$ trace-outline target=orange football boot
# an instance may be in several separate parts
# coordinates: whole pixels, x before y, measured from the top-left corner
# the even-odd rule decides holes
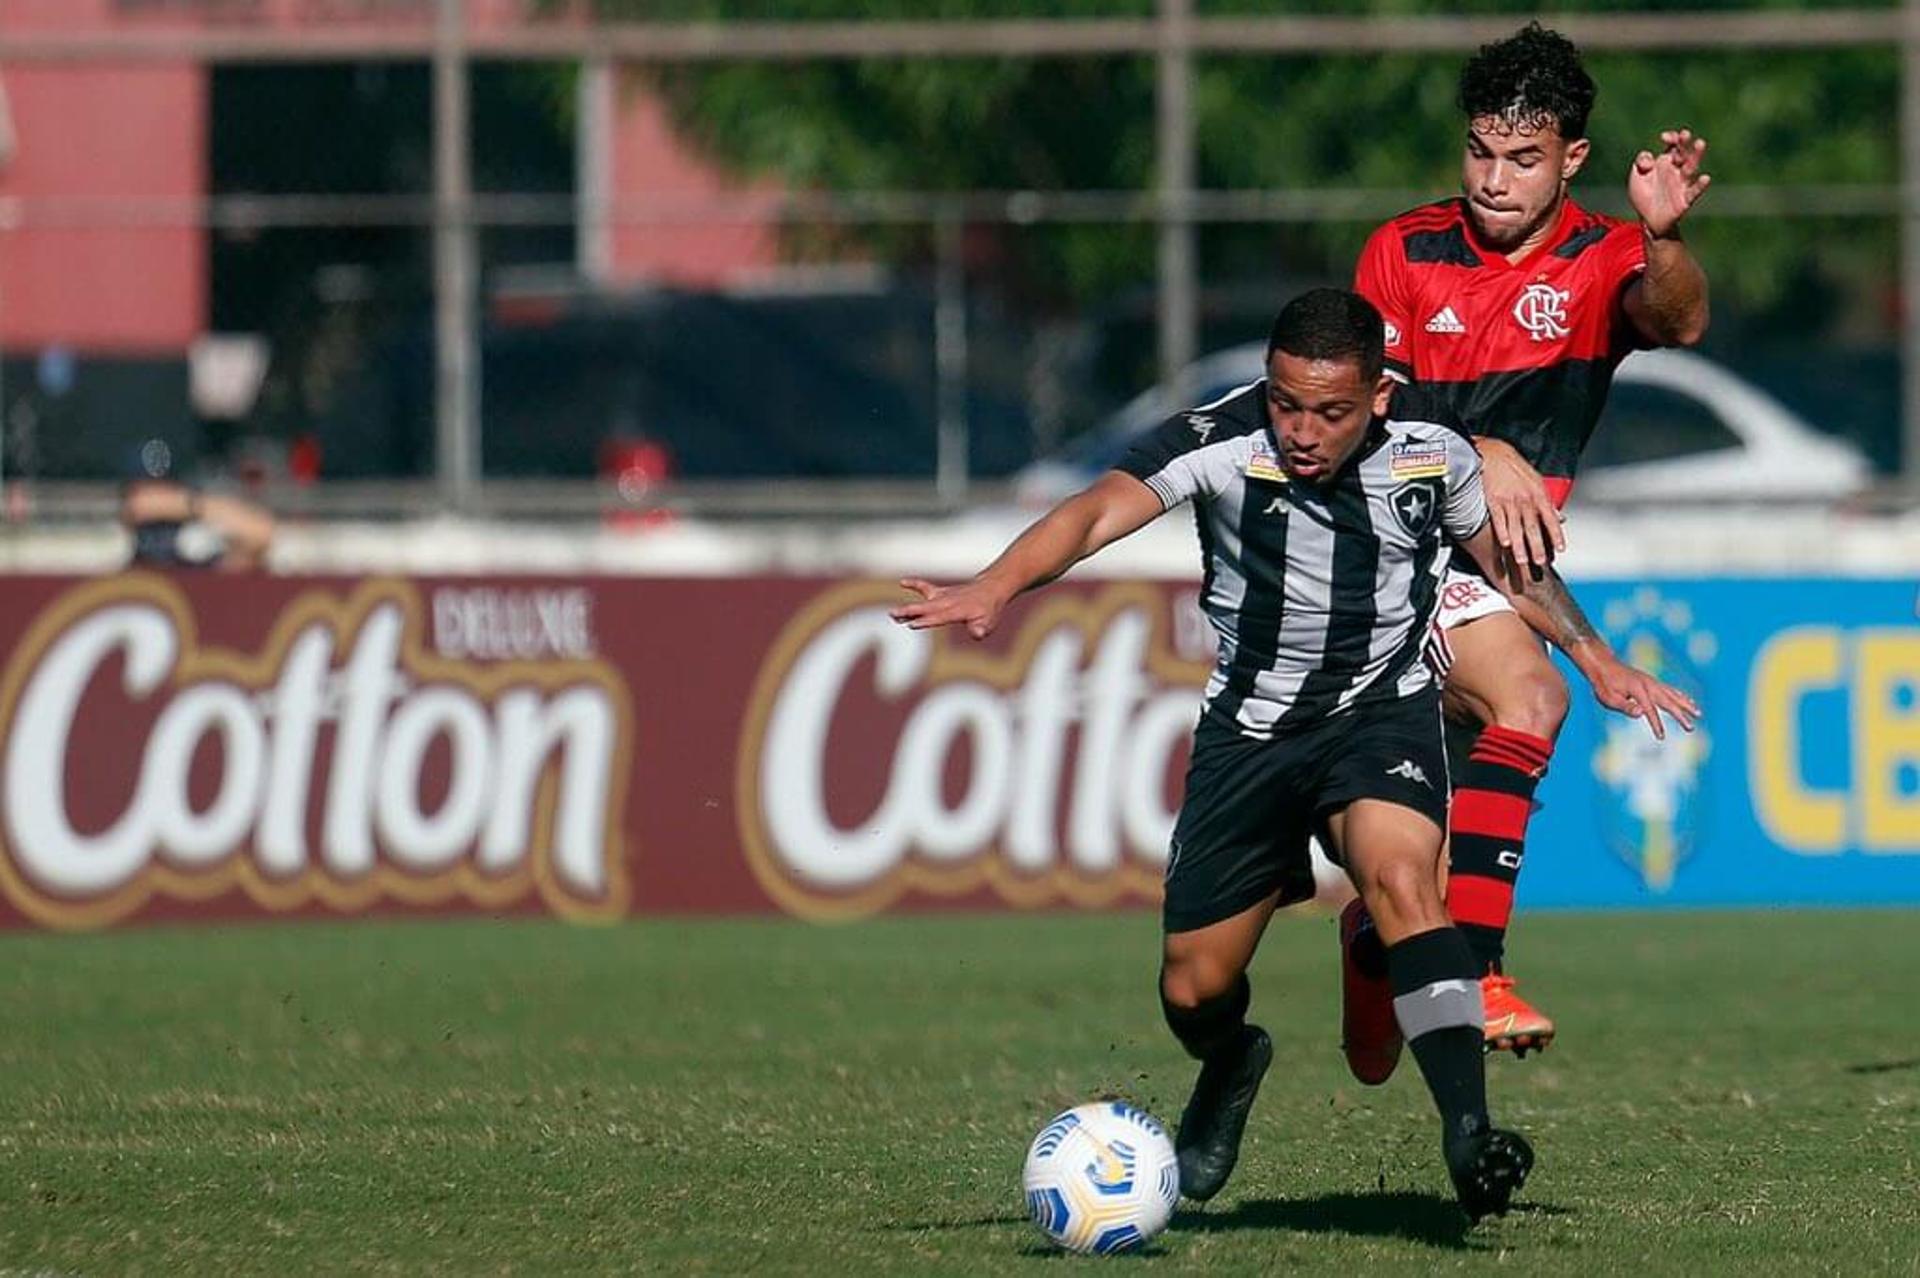
[[[1377,978],[1362,971],[1352,956],[1352,940],[1373,924],[1358,898],[1341,910],[1339,931],[1343,978],[1343,1047],[1350,1070],[1357,1080],[1372,1087],[1386,1082],[1398,1064],[1404,1041],[1394,1013],[1391,986],[1383,971]]]
[[[1528,1051],[1542,1051],[1555,1036],[1555,1026],[1551,1020],[1515,993],[1513,978],[1498,971],[1484,976],[1481,981],[1485,1016],[1485,1051],[1513,1051],[1517,1057],[1524,1058]]]

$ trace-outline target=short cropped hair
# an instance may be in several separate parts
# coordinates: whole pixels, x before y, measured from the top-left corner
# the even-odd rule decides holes
[[[1384,363],[1384,334],[1382,317],[1373,305],[1358,293],[1338,288],[1318,288],[1295,297],[1281,311],[1272,325],[1267,351],[1269,359],[1277,351],[1304,359],[1337,361],[1352,360],[1358,364],[1364,380],[1371,382],[1380,376]]]
[[[1484,46],[1462,67],[1457,98],[1469,121],[1492,115],[1523,132],[1535,132],[1554,122],[1562,138],[1570,141],[1584,137],[1597,90],[1594,82],[1584,68],[1577,47],[1563,35],[1532,22],[1508,38]]]

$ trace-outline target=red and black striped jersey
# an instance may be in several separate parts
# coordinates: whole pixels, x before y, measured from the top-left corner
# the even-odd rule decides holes
[[[1603,408],[1616,366],[1629,351],[1644,344],[1621,305],[1625,289],[1646,266],[1640,225],[1596,215],[1567,200],[1554,233],[1517,264],[1480,244],[1471,227],[1464,201],[1458,197],[1414,208],[1382,226],[1369,238],[1356,267],[1355,285],[1384,315],[1388,368],[1407,383],[1396,393],[1393,414],[1402,420],[1428,420],[1510,443],[1539,471],[1555,501],[1565,503],[1581,453]]]

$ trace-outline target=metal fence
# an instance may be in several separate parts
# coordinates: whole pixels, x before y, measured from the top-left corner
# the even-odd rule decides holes
[[[969,460],[979,440],[968,388],[979,356],[977,309],[964,247],[966,227],[1040,228],[1092,223],[1152,228],[1156,265],[1153,324],[1159,383],[1173,389],[1201,348],[1201,228],[1376,220],[1435,193],[1415,190],[1197,190],[1193,63],[1204,55],[1464,52],[1513,30],[1518,16],[1221,17],[1196,15],[1190,0],[1158,0],[1155,18],[911,22],[667,24],[558,21],[489,29],[470,24],[464,0],[434,0],[432,21],[376,31],[132,30],[104,34],[10,33],[0,45],[0,69],[110,63],[427,63],[432,70],[431,191],[417,196],[231,196],[128,202],[60,198],[0,203],[0,235],[24,227],[190,226],[235,235],[351,227],[409,229],[431,236],[431,478],[329,484],[274,493],[276,505],[318,513],[407,513],[430,507],[464,513],[583,514],[606,509],[610,495],[595,483],[485,477],[481,406],[483,303],[478,283],[479,236],[508,227],[670,227],[752,215],[813,227],[907,225],[926,229],[931,371],[924,388],[934,432],[933,463],[924,477],[865,483],[682,484],[646,498],[692,509],[853,511],[958,506],[983,495]],[[620,199],[584,179],[571,195],[475,193],[469,95],[476,62],[577,61],[585,77],[606,76],[616,64],[974,57],[1150,56],[1157,62],[1154,188],[1140,191],[786,192],[771,199]],[[1899,121],[1903,182],[1881,186],[1717,186],[1702,214],[1721,219],[1794,217],[1898,223],[1900,296],[1920,298],[1920,0],[1895,8],[1781,12],[1557,14],[1551,22],[1590,50],[1806,50],[1843,47],[1899,48],[1903,71]],[[1908,482],[1920,467],[1920,312],[1904,306],[1899,322],[1901,447]],[[97,513],[112,500],[102,484],[40,482],[35,506],[46,513]]]

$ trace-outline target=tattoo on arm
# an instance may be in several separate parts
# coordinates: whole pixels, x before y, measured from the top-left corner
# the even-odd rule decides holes
[[[1569,591],[1557,572],[1550,568],[1538,576],[1522,571],[1523,593],[1539,610],[1553,630],[1548,636],[1561,650],[1569,652],[1580,643],[1598,640],[1600,636]]]

